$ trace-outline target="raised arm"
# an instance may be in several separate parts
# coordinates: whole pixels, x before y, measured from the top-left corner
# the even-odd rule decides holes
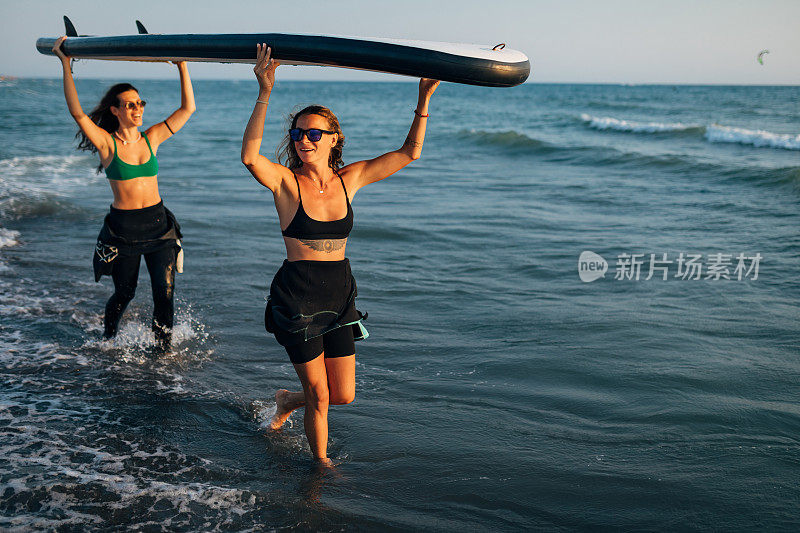
[[[111,135],[92,121],[83,111],[80,104],[70,65],[70,58],[65,55],[61,49],[61,45],[68,38],[64,36],[57,40],[53,48],[53,52],[61,60],[63,73],[63,83],[64,93],[70,114],[91,143],[95,146],[103,159],[108,158],[111,152]]]
[[[150,127],[147,131],[148,137],[154,149],[162,142],[178,131],[184,126],[196,109],[193,90],[186,62],[182,61],[176,63],[179,72],[181,93],[181,106],[164,121]]]
[[[345,167],[348,178],[348,193],[352,190],[351,195],[364,186],[381,180],[395,173],[420,157],[426,129],[430,99],[440,82],[424,78],[420,80],[418,101],[413,122],[403,145],[397,150],[382,155],[371,160],[357,162]]]
[[[280,186],[287,169],[282,165],[271,162],[259,152],[262,140],[267,108],[272,89],[275,84],[275,71],[279,63],[270,58],[271,50],[266,44],[257,45],[257,63],[253,69],[259,84],[259,93],[252,113],[244,132],[241,154],[241,160],[256,180],[277,195],[280,191]]]

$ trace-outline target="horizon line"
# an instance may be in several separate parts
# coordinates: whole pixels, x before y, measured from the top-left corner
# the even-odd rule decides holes
[[[534,85],[606,85],[629,86],[705,86],[770,87],[800,87],[800,83],[747,83],[725,82],[676,82],[662,81],[640,82],[604,81],[527,81],[517,86]],[[384,79],[366,80],[316,79],[284,79],[285,82],[317,83],[321,82],[328,83],[418,83],[416,78],[391,80]],[[27,80],[61,80],[62,76],[18,76],[7,74],[0,74],[0,81]],[[193,77],[191,81],[226,81],[233,82],[252,81],[248,78],[231,78]],[[145,81],[165,81],[174,79],[170,77],[130,77],[126,79]],[[91,77],[79,78],[83,80],[101,81],[119,79],[120,75],[112,77]],[[483,87],[476,85],[453,83],[453,85],[464,85],[478,87]],[[514,87],[498,87],[504,89],[509,89]],[[499,88],[497,87],[484,87],[487,88]]]

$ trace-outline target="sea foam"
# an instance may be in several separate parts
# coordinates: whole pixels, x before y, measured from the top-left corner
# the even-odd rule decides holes
[[[675,132],[694,130],[702,127],[694,124],[649,122],[638,122],[618,119],[611,117],[597,117],[586,114],[581,114],[581,119],[589,124],[590,127],[600,130],[611,130],[640,133],[652,133]]]
[[[703,134],[706,140],[713,143],[736,143],[750,146],[792,150],[800,150],[800,135],[774,133],[764,130],[752,130],[715,124],[706,126],[695,124],[650,122],[638,122],[610,117],[597,117],[583,113],[580,118],[591,128],[603,131],[608,130],[637,133],[666,133],[685,132]]]
[[[84,403],[74,397],[70,403],[54,402],[18,395],[0,398],[0,452],[5,460],[0,466],[0,502],[8,513],[0,517],[0,529],[15,530],[73,528],[113,526],[119,513],[125,513],[128,526],[134,529],[160,527],[171,529],[195,530],[204,529],[195,515],[238,530],[244,513],[270,503],[265,496],[246,490],[224,486],[216,482],[221,471],[205,459],[186,455],[171,447],[131,438],[125,428],[108,416],[107,409]],[[75,431],[74,420],[88,421],[91,427]]]
[[[21,177],[28,179],[33,179],[40,184],[50,184],[54,185],[63,184],[85,185],[92,180],[93,171],[92,170],[93,160],[90,156],[77,154],[73,155],[21,156],[0,160],[0,175],[6,180]]]
[[[20,233],[18,231],[6,229],[7,228],[0,227],[0,249],[15,246],[19,244]],[[9,268],[3,259],[2,253],[0,253],[0,273],[9,269]]]
[[[792,150],[800,150],[800,134],[796,135],[788,134],[779,134],[773,133],[763,130],[751,130],[715,124],[707,127],[705,138],[711,142],[717,142],[736,143],[755,146],[756,147],[765,147]]]
[[[0,218],[16,218],[43,213],[55,213],[69,208],[61,198],[70,196],[96,179],[92,170],[92,159],[86,155],[70,155],[66,156],[23,156],[0,160]]]
[[[13,246],[19,244],[18,239],[21,234],[17,231],[8,229],[0,227],[0,248],[8,247]]]

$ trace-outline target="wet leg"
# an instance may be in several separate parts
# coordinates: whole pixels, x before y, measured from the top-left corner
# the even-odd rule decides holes
[[[124,256],[120,255],[114,261],[112,273],[112,279],[114,283],[115,291],[106,304],[104,318],[104,339],[112,338],[117,334],[120,321],[125,310],[134,296],[137,285],[141,257],[137,255],[133,256]]]
[[[324,356],[321,355],[306,363],[300,364],[293,364],[303,386],[305,410],[304,415],[304,428],[313,456],[320,462],[327,463],[328,420],[329,393]]]
[[[164,350],[170,346],[174,316],[174,286],[176,262],[176,251],[174,247],[166,247],[166,248],[145,256],[145,260],[150,276],[154,308],[153,312],[152,329],[155,335],[157,345]]]

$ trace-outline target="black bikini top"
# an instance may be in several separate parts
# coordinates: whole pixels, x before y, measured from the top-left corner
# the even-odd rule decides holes
[[[286,237],[308,240],[333,239],[343,239],[347,238],[353,227],[354,215],[344,183],[337,171],[336,175],[340,179],[345,194],[347,205],[347,213],[344,218],[332,221],[320,221],[310,218],[303,208],[302,198],[300,192],[299,182],[296,175],[294,175],[298,188],[298,193],[299,203],[295,214],[292,220],[285,230],[282,230],[282,235]]]

